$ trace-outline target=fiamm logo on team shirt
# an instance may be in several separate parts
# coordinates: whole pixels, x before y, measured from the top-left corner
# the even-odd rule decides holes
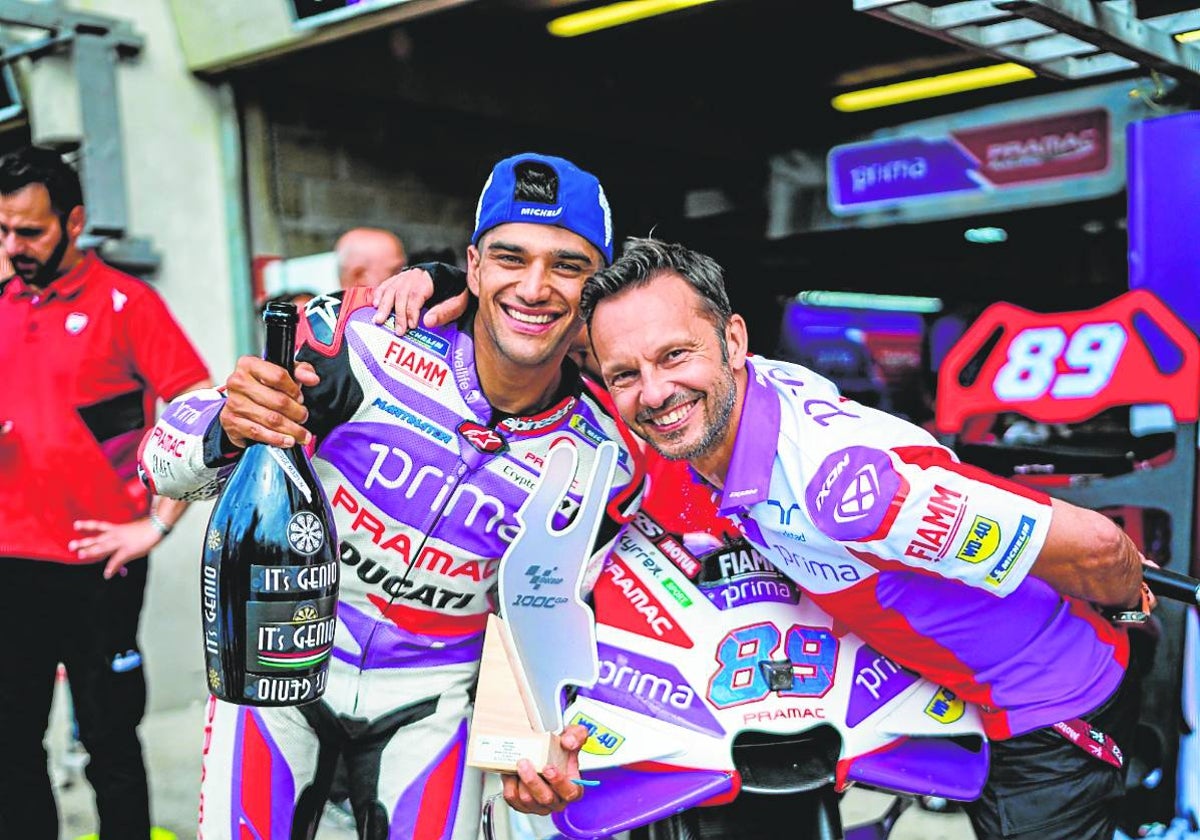
[[[989,585],[999,587],[1010,572],[1012,568],[1025,549],[1032,535],[1035,523],[1034,519],[1028,516],[1022,516],[1016,534],[1005,550],[999,562],[988,574],[986,580]]]

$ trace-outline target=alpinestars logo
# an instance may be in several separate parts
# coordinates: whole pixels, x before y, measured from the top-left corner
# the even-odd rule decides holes
[[[457,427],[458,431],[467,442],[478,451],[487,454],[496,454],[507,450],[507,444],[503,437],[495,430],[472,421],[465,421]]]

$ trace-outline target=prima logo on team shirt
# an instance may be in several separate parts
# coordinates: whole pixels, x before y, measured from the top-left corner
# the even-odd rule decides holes
[[[363,487],[385,510],[392,501],[415,510],[419,504],[426,501],[430,512],[439,511],[443,518],[465,528],[486,534],[496,533],[506,542],[510,543],[519,527],[502,500],[466,483],[456,483],[455,476],[429,464],[417,468],[412,457],[401,447],[371,442],[367,447],[376,456],[364,474]],[[399,491],[393,494],[384,491]]]

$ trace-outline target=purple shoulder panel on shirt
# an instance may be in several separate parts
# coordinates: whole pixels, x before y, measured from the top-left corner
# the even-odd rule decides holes
[[[833,539],[846,541],[861,540],[875,534],[884,521],[890,506],[900,490],[901,480],[885,451],[864,446],[852,446],[831,453],[816,470],[805,491],[805,500],[810,517],[822,532]]]

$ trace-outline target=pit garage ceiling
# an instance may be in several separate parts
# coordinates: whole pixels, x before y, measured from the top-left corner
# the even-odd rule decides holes
[[[732,149],[745,158],[797,147],[823,148],[878,128],[1016,98],[1071,89],[1097,80],[1042,77],[1012,85],[858,113],[839,113],[830,104],[835,95],[849,90],[996,63],[996,57],[971,46],[856,10],[854,0],[721,0],[572,39],[548,35],[545,23],[562,14],[604,4],[592,0],[477,0],[270,62],[296,84],[332,94],[346,90],[380,100],[442,107],[570,131],[581,126],[611,140],[652,137],[660,146],[724,158]],[[927,0],[898,4],[906,7],[977,6],[981,4]],[[1104,80],[1138,75],[1139,68],[1126,66]],[[882,13],[884,0],[865,0]]]

